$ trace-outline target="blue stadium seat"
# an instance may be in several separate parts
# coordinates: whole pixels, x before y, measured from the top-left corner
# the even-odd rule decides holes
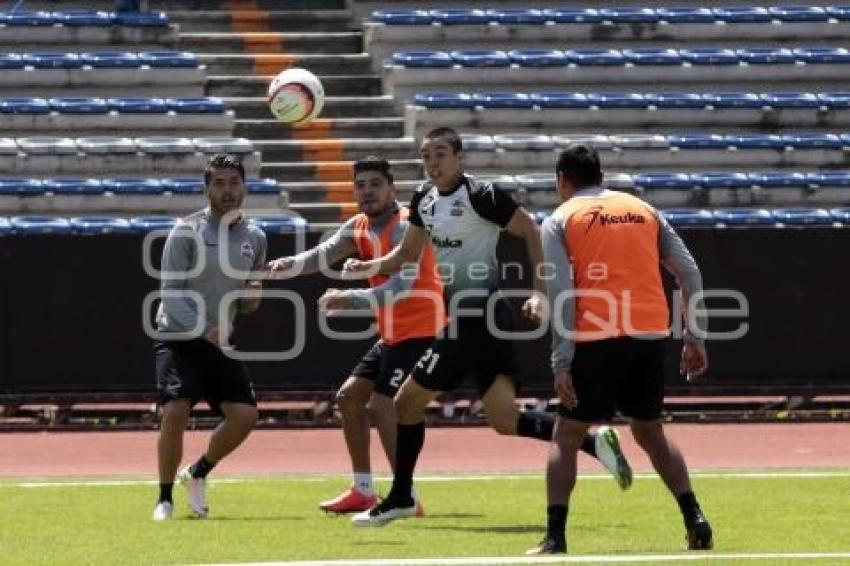
[[[714,211],[715,220],[729,226],[752,225],[771,225],[775,224],[775,220],[769,210],[762,209],[742,208],[731,208],[727,209],[718,209]]]
[[[168,27],[169,21],[167,14],[162,12],[118,12],[115,17],[115,22],[119,25],[127,27]]]
[[[767,106],[775,108],[819,108],[823,103],[813,93],[789,92],[762,93],[761,98]]]
[[[309,227],[308,223],[304,218],[298,217],[257,217],[250,220],[267,234],[278,234],[298,232],[303,232],[307,231]]]
[[[141,66],[141,62],[136,54],[128,52],[87,52],[80,55],[82,62],[94,68],[137,68]]]
[[[63,218],[43,216],[17,216],[10,219],[10,223],[15,231],[20,234],[29,235],[56,234],[71,234],[71,227],[68,221]]]
[[[393,62],[394,64],[412,68],[448,68],[455,64],[451,57],[448,53],[441,51],[408,51],[406,52],[398,52],[393,55]]]
[[[786,148],[789,144],[781,136],[772,134],[732,134],[724,137],[728,145],[741,149],[754,149],[759,148],[782,149]]]
[[[83,63],[79,56],[74,53],[46,52],[39,52],[37,53],[25,53],[21,56],[24,64],[40,69],[73,69],[82,67]]]
[[[254,194],[280,194],[280,187],[278,183],[275,179],[267,178],[256,178],[254,179],[247,179],[245,183],[248,192]]]
[[[116,195],[158,195],[163,193],[164,189],[162,184],[159,180],[150,178],[125,177],[106,178],[101,182],[105,190],[111,192]]]
[[[850,107],[850,92],[825,92],[817,95],[821,103],[831,108],[846,108]]]
[[[706,8],[674,7],[670,8],[658,8],[656,11],[661,20],[671,23],[714,23],[716,20],[716,16],[710,9]]]
[[[830,210],[830,214],[834,222],[838,222],[844,224],[850,224],[850,208],[843,207],[845,208],[834,208]]]
[[[23,69],[25,65],[20,55],[13,53],[0,53],[0,70],[19,69]]]
[[[220,98],[214,97],[199,97],[195,98],[169,98],[164,101],[168,109],[177,113],[200,114],[220,114],[224,112],[226,108],[224,103]]]
[[[839,136],[841,139],[844,148],[847,149],[850,145],[850,134],[846,133],[844,133]]]
[[[128,97],[124,98],[112,98],[106,99],[110,109],[122,113],[152,113],[159,114],[169,111],[164,99],[160,98],[140,97]]]
[[[459,25],[484,24],[490,22],[490,17],[483,10],[475,9],[440,9],[429,11],[433,21],[445,25]]]
[[[682,59],[694,65],[737,65],[740,61],[738,56],[733,50],[725,48],[693,48],[689,49],[680,49],[679,53]]]
[[[624,49],[622,53],[627,62],[637,65],[681,65],[683,60],[679,53],[674,49],[658,48],[638,48],[634,49]]]
[[[129,220],[130,227],[137,233],[147,233],[156,230],[169,230],[177,223],[177,219],[169,216],[155,216],[146,216],[134,217]]]
[[[544,173],[539,173],[535,174],[531,174],[517,175],[515,178],[519,186],[524,188],[529,191],[551,191],[555,189],[556,181],[554,174]]]
[[[647,104],[642,95],[637,93],[619,92],[598,92],[587,94],[587,100],[593,105],[600,108],[644,108]]]
[[[476,49],[470,49],[466,50],[453,50],[450,54],[454,62],[465,67],[510,67],[511,61],[507,54],[503,51],[498,50]]]
[[[808,173],[806,176],[807,180],[812,186],[819,187],[850,187],[850,171],[820,171],[822,172]]]
[[[726,148],[728,143],[723,136],[715,134],[686,134],[684,135],[671,135],[667,136],[669,142],[672,147],[676,147],[684,149],[694,149],[698,148],[702,149],[711,148]]]
[[[204,183],[202,178],[198,177],[177,177],[175,178],[166,178],[161,180],[161,184],[164,190],[176,194],[201,194],[204,190]]]
[[[109,106],[105,100],[101,98],[87,97],[60,97],[48,99],[48,102],[52,110],[65,114],[105,114],[109,112]]]
[[[791,22],[824,22],[828,20],[829,16],[824,8],[812,6],[792,6],[780,7],[769,7],[770,14],[775,18],[782,21]]]
[[[789,208],[787,209],[777,209],[773,211],[774,218],[778,222],[788,225],[832,225],[834,220],[829,211],[824,209],[810,208]]]
[[[620,7],[616,8],[607,8],[599,9],[599,13],[603,20],[607,20],[616,24],[627,23],[654,23],[659,21],[660,17],[655,11],[649,8],[641,8]]]
[[[545,22],[546,18],[540,10],[534,9],[490,9],[485,12],[491,20],[505,25],[528,24],[541,24]]]
[[[527,94],[508,92],[484,92],[471,95],[476,104],[488,108],[532,108],[535,103]]]
[[[683,173],[652,172],[646,172],[633,175],[633,179],[635,186],[647,189],[692,189],[694,184],[688,175]]]
[[[557,92],[540,92],[531,94],[530,98],[536,104],[543,108],[587,108],[592,105],[588,100],[586,95],[579,93]]]
[[[570,62],[578,65],[593,66],[618,66],[623,65],[626,61],[622,53],[613,49],[571,49],[564,52]]]
[[[13,228],[8,219],[4,217],[0,217],[0,237],[9,235],[13,233]]]
[[[42,11],[17,11],[13,12],[5,12],[0,19],[0,23],[12,26],[51,26],[57,23],[56,18],[50,12]]]
[[[552,21],[556,23],[600,23],[604,20],[597,10],[588,8],[582,9],[571,9],[565,8],[563,9],[547,9],[543,10],[543,15],[548,21]]]
[[[154,155],[195,153],[196,149],[191,139],[168,136],[149,136],[145,137],[136,138],[135,142],[139,150],[145,153]]]
[[[769,22],[774,18],[767,9],[760,7],[724,7],[720,8],[714,8],[713,11],[718,20],[730,23],[758,23]]]
[[[707,189],[717,189],[730,188],[734,189],[749,188],[752,183],[746,174],[731,172],[700,172],[691,174],[690,178],[694,185]]]
[[[822,48],[796,48],[792,51],[799,60],[809,64],[845,64],[850,63],[850,52],[845,48],[837,48],[826,47]]]
[[[760,108],[764,105],[758,94],[753,93],[735,92],[715,92],[711,93],[704,93],[702,96],[706,102],[716,108]]]
[[[196,57],[193,53],[185,52],[163,51],[153,51],[149,52],[142,52],[138,54],[139,62],[143,65],[147,65],[153,68],[194,68],[198,67],[198,61]]]
[[[471,95],[464,93],[443,93],[436,92],[432,93],[419,93],[414,96],[414,104],[428,108],[474,108],[478,103]]]
[[[122,234],[134,233],[134,230],[126,219],[120,218],[96,216],[86,216],[82,217],[74,217],[69,220],[73,233],[83,235]]]
[[[735,51],[740,60],[749,64],[789,64],[793,63],[797,60],[797,56],[790,49],[784,48],[742,48]]]
[[[747,175],[753,184],[765,188],[779,188],[786,187],[805,188],[810,185],[805,175],[801,173],[780,171],[763,171],[761,172],[754,172]]]
[[[60,12],[54,12],[53,15],[57,23],[71,27],[109,27],[115,23],[115,14],[111,12],[84,10],[68,10]]]
[[[581,143],[590,145],[598,150],[605,149],[609,149],[614,147],[613,136],[609,136],[600,134],[590,134],[575,133],[571,134],[554,134],[552,138],[556,148],[564,148],[574,143]]]
[[[5,114],[48,114],[50,111],[50,106],[46,100],[42,98],[12,97],[14,98],[0,98],[0,113]]]
[[[661,212],[665,219],[674,227],[685,226],[715,226],[716,220],[712,213],[707,210],[684,208],[674,208],[672,209],[663,209]]]
[[[551,67],[566,66],[569,62],[563,52],[557,50],[535,49],[520,49],[507,52],[511,61],[525,67]]]
[[[840,21],[846,21],[850,20],[850,6],[830,6],[826,8],[827,14],[831,17],[836,19]]]
[[[813,149],[817,148],[834,149],[840,149],[845,145],[839,135],[819,133],[799,133],[782,135],[782,137],[786,144],[797,149]]]
[[[196,150],[206,154],[223,153],[247,154],[253,151],[253,143],[246,138],[220,137],[203,137],[193,138],[192,142]]]
[[[44,194],[45,190],[41,181],[36,179],[0,177],[0,195],[25,196],[39,196]]]
[[[644,98],[647,103],[659,108],[704,108],[707,104],[701,95],[696,93],[674,92],[661,92],[659,93],[649,93],[644,95]]]
[[[100,180],[94,179],[59,177],[61,178],[45,179],[42,184],[45,191],[50,192],[56,195],[65,195],[104,194],[104,189]]]
[[[373,11],[370,18],[372,21],[389,25],[429,25],[432,21],[432,17],[426,10],[382,10],[380,11]]]

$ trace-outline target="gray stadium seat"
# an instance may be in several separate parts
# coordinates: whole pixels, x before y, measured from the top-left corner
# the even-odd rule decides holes
[[[25,153],[31,155],[69,155],[76,154],[78,150],[74,139],[57,137],[41,136],[17,138],[17,144],[20,150]]]
[[[138,151],[136,144],[132,139],[126,137],[106,136],[91,136],[85,137],[77,138],[76,143],[78,148],[85,153],[90,154],[99,154],[134,153]]]

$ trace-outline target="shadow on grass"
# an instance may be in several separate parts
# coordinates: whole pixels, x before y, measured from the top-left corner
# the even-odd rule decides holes
[[[370,540],[368,541],[353,541],[346,543],[353,546],[401,546],[407,543],[400,541],[382,541]]]
[[[428,519],[472,519],[481,518],[485,515],[474,513],[450,513],[434,514],[428,513],[425,518]]]
[[[300,516],[215,516],[202,519],[186,518],[189,521],[195,521],[206,522],[210,521],[214,522],[219,521],[263,521],[267,522],[282,521],[304,521],[306,517]]]
[[[545,532],[545,528],[540,525],[511,525],[489,526],[423,526],[418,528],[429,530],[436,530],[451,531],[455,532],[460,531],[478,533],[517,534],[526,533],[541,533]]]

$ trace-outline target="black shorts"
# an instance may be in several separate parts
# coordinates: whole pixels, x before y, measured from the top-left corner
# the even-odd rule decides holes
[[[450,391],[460,386],[466,377],[472,378],[480,395],[484,395],[493,383],[497,375],[502,374],[512,378],[518,386],[518,366],[513,342],[506,337],[497,337],[488,326],[486,318],[478,316],[466,316],[450,324],[457,324],[457,335],[452,337],[450,327],[428,347],[412,373],[413,379],[421,386],[432,391]],[[503,332],[510,332],[516,329],[514,309],[506,299],[499,299],[494,308],[494,326]]]
[[[367,379],[374,382],[374,392],[393,398],[417,362],[426,350],[434,341],[433,337],[426,338],[414,338],[402,341],[390,346],[379,340],[372,347],[351,372],[352,376]]]
[[[193,405],[203,398],[215,412],[221,414],[220,405],[225,402],[239,403],[257,406],[252,384],[243,363],[228,357],[217,347],[202,338],[188,341],[154,341],[157,386],[160,405],[176,399],[188,399]]]
[[[609,339],[577,344],[571,368],[572,379],[578,402],[577,408],[571,409],[559,408],[559,415],[583,422],[610,420],[618,409],[624,416],[645,421],[654,420],[661,417],[664,393],[665,338],[642,339],[633,337],[619,337]]]

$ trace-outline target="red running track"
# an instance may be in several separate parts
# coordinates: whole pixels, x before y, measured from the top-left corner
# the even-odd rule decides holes
[[[850,423],[808,424],[669,425],[666,430],[683,451],[691,469],[835,468],[850,467]],[[0,433],[0,477],[115,476],[155,475],[155,454],[156,432]],[[488,428],[432,428],[427,431],[425,448],[418,469],[418,473],[544,473],[547,443],[526,439],[500,436]],[[347,453],[340,429],[255,431],[244,445],[217,468],[217,475],[312,474],[344,474],[349,472]],[[638,472],[651,470],[649,462],[624,428],[620,428],[623,448]],[[209,432],[190,432],[186,434],[185,460],[196,458],[203,450]],[[387,473],[388,467],[377,440],[373,434],[373,462],[376,473]],[[580,469],[595,473],[601,469],[590,458],[580,456]]]

